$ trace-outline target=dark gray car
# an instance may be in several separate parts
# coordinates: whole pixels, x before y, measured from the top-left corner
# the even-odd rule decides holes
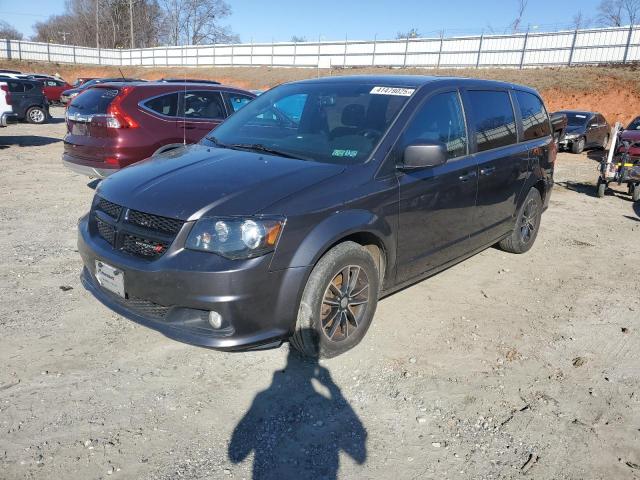
[[[84,262],[83,283],[100,301],[122,315],[181,341],[226,350],[273,347],[288,339],[306,355],[334,356],[356,346],[371,324],[379,299],[442,270],[496,243],[508,252],[523,253],[532,247],[551,193],[556,149],[549,118],[539,95],[533,89],[504,83],[467,79],[411,76],[337,77],[284,84],[253,100],[195,145],[177,149],[118,172],[100,183],[89,213],[79,221],[79,250]]]
[[[594,112],[565,110],[554,113],[561,114],[565,114],[567,118],[567,125],[564,136],[560,143],[561,148],[568,149],[575,153],[580,153],[586,148],[607,148],[610,138],[611,127],[601,113]]]

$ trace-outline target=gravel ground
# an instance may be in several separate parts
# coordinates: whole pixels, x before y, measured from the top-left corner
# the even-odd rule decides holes
[[[63,126],[61,109],[54,109],[55,123],[41,126],[20,125],[0,130],[0,304],[0,478],[128,479],[369,478],[419,479],[433,478],[640,479],[640,207],[621,194],[593,198],[596,162],[587,155],[559,155],[555,189],[536,244],[528,254],[516,257],[492,248],[447,271],[381,301],[369,334],[355,350],[332,360],[308,364],[283,348],[233,355],[180,344],[122,318],[100,305],[79,284],[81,262],[76,250],[76,219],[87,210],[92,194],[88,180],[61,167]]]

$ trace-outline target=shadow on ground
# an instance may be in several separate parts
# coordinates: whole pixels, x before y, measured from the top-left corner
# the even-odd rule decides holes
[[[52,137],[28,135],[22,136],[0,136],[0,149],[5,149],[11,146],[28,147],[44,146],[62,141],[62,139]]]
[[[239,464],[254,451],[253,468],[253,479],[336,479],[339,471],[339,455],[342,450],[359,464],[363,464],[367,456],[366,448],[367,432],[360,420],[332,379],[329,371],[315,360],[302,358],[291,348],[285,369],[274,373],[271,385],[255,397],[250,408],[235,428],[228,449],[229,460]]]

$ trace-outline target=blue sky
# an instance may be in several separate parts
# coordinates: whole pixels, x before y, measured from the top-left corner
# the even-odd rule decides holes
[[[498,33],[502,32],[515,16],[517,0],[478,1],[468,0],[441,1],[427,0],[395,0],[391,1],[371,0],[275,0],[268,2],[261,0],[227,0],[233,10],[233,15],[226,21],[243,41],[267,42],[272,40],[288,41],[293,35],[303,36],[310,40],[321,37],[328,40],[343,39],[346,35],[351,39],[370,39],[377,34],[380,39],[393,38],[398,31],[406,31],[413,27],[423,34],[433,34],[443,28],[448,35],[478,33],[491,27]],[[581,10],[586,16],[593,16],[599,0],[530,0],[524,18],[524,24],[541,29],[548,29],[556,25],[569,23],[576,11]],[[64,10],[65,0],[0,0],[0,18],[12,24],[27,36],[32,34],[32,24]]]

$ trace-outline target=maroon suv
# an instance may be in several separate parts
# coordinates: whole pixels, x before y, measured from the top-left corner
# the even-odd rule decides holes
[[[116,82],[96,85],[76,97],[69,105],[66,113],[67,133],[64,139],[63,163],[73,171],[93,177],[103,178],[131,164],[185,144],[195,143],[232,113],[253,99],[256,95],[243,90],[219,85],[188,82],[183,83]]]

